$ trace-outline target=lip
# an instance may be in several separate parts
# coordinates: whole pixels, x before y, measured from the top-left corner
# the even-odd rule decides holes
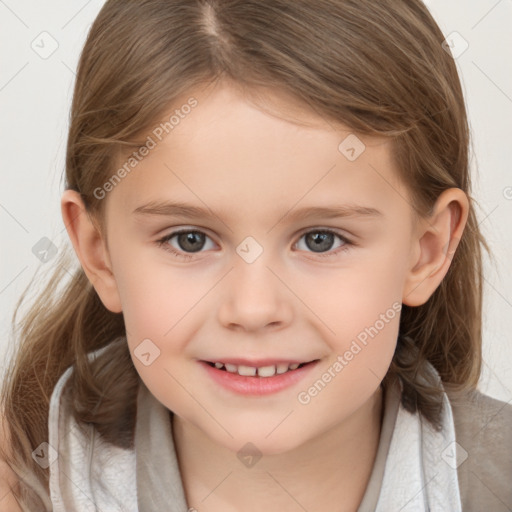
[[[231,364],[239,366],[241,365],[253,367],[261,367],[282,364],[302,364],[307,362],[311,362],[315,360],[315,358],[298,360],[290,359],[270,359],[268,358],[264,359],[252,360],[241,358],[231,358],[220,358],[204,360],[206,362],[212,362],[210,363],[220,362],[226,364]]]
[[[243,376],[213,367],[205,361],[199,361],[199,363],[205,370],[211,379],[222,387],[237,394],[252,396],[261,396],[273,394],[291,387],[296,384],[308,375],[316,366],[321,361],[317,359],[306,364],[302,367],[287,372],[282,374],[277,374],[271,377],[247,376]],[[243,359],[219,360],[219,362],[243,361]],[[268,360],[258,363],[258,366],[264,366]],[[283,360],[283,364],[286,363],[293,364],[293,362]],[[247,366],[256,366],[253,362]],[[268,365],[276,363],[270,362]],[[234,362],[230,364],[238,364]]]

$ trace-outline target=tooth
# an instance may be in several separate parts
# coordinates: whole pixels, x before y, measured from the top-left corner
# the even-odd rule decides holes
[[[257,371],[258,371],[258,375],[261,377],[270,377],[275,375],[276,371],[276,367],[277,366],[273,365],[271,366],[259,367]]]
[[[241,365],[238,367],[238,371],[240,375],[249,376],[256,376],[258,368],[256,367],[252,367]]]
[[[290,364],[289,367],[290,370],[294,370],[298,368],[299,364],[295,363],[294,364]]]
[[[288,369],[288,365],[286,364],[279,364],[278,363],[276,372],[277,374],[281,374],[285,373]]]
[[[226,362],[225,367],[228,372],[235,373],[237,372],[237,366],[232,364],[227,363]]]
[[[239,375],[246,376],[255,376],[256,374],[257,369],[258,368],[241,365],[238,366],[238,371]]]
[[[219,369],[223,367],[224,365],[224,364],[219,362],[215,362],[215,367]]]

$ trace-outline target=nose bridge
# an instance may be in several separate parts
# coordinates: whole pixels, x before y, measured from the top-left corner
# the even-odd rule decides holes
[[[279,272],[277,263],[272,260],[272,252],[266,249],[252,237],[246,237],[236,249],[237,254],[234,260],[234,267],[226,283],[227,289],[219,309],[219,319],[226,327],[235,325],[250,330],[264,327],[270,324],[274,325],[283,324],[289,321],[291,317],[290,295],[285,286],[277,276]]]

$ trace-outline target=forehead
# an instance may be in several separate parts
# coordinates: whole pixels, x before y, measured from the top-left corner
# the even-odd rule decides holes
[[[398,178],[391,156],[391,140],[384,138],[357,136],[346,126],[321,117],[306,105],[278,91],[255,90],[248,94],[235,87],[224,84],[192,91],[178,100],[155,128],[161,129],[149,133],[154,145],[149,154],[138,162],[136,167],[113,191],[112,196],[122,196],[124,205],[132,210],[145,202],[162,200],[167,196],[187,202],[230,210],[233,205],[232,215],[248,215],[264,208],[278,210],[298,204],[305,206],[312,202],[319,206],[326,202],[353,203],[362,202],[371,207],[398,206],[397,199],[404,203],[407,193]],[[193,108],[179,108],[190,103],[192,97],[196,103]],[[172,128],[168,122],[174,112]],[[154,134],[162,132],[161,140]]]

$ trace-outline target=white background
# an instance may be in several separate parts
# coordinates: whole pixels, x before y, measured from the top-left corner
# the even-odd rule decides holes
[[[104,2],[100,0],[79,1],[61,0],[0,0],[0,101],[1,109],[0,126],[2,143],[0,175],[0,363],[2,372],[5,364],[2,354],[13,346],[10,322],[15,302],[37,269],[48,271],[53,262],[42,263],[31,251],[41,237],[48,237],[60,249],[68,241],[60,215],[59,197],[63,189],[63,174],[69,110],[76,65],[88,29]],[[511,157],[512,113],[512,0],[429,0],[427,4],[446,36],[457,31],[463,40],[453,38],[456,50],[464,39],[470,46],[456,59],[465,90],[474,143],[472,165],[476,197],[480,206],[477,210],[480,225],[496,257],[497,268],[486,263],[484,307],[484,367],[479,387],[483,392],[505,401],[512,401],[512,266],[512,187]],[[31,47],[40,44],[41,37],[46,37],[45,49],[51,48],[49,36],[39,36],[46,31],[59,43],[56,51],[45,60]]]

